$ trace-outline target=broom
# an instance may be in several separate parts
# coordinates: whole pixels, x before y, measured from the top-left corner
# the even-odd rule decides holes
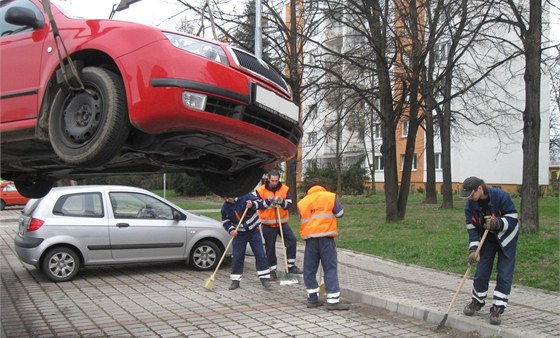
[[[212,290],[213,286],[213,281],[215,280],[215,276],[221,265],[231,245],[234,238],[235,237],[231,237],[218,264],[216,268],[212,274],[209,278],[205,280],[205,284],[204,287],[209,290]],[[246,207],[235,229],[235,231],[237,231],[241,224],[248,210]]]
[[[321,264],[319,267],[319,274],[320,283],[319,288],[319,295],[321,295],[325,294],[325,285],[323,277],[323,270]]]
[[[284,275],[280,281],[280,285],[285,285],[298,284],[298,282],[297,278],[293,277],[289,271],[287,258],[287,254],[285,245],[283,232],[281,220],[280,216],[279,207],[276,207],[277,221],[279,225],[280,229],[280,233],[282,242],[282,248],[284,253],[285,271]]]
[[[448,317],[449,313],[455,302],[464,284],[466,279],[470,272],[472,265],[473,264],[468,264],[468,267],[461,281],[459,286],[454,295],[447,309],[447,312],[442,320],[439,324],[437,328],[438,330],[442,328],[444,325]],[[478,257],[483,244],[486,238],[489,231],[487,228],[484,232],[480,242],[477,249],[475,253],[475,257]]]

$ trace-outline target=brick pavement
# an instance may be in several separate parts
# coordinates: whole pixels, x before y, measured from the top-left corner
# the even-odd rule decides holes
[[[21,263],[13,253],[13,237],[18,229],[15,223],[19,210],[0,211],[1,292],[2,337],[67,337],[82,336],[101,337],[105,336],[128,337],[218,337],[222,336],[253,337],[325,337],[458,337],[457,329],[464,332],[477,332],[484,337],[560,337],[560,299],[559,294],[514,285],[509,306],[499,327],[488,324],[486,308],[472,318],[462,315],[462,307],[469,300],[472,281],[468,280],[448,318],[445,330],[434,330],[442,318],[462,276],[445,273],[415,266],[409,266],[371,256],[339,249],[339,273],[343,299],[353,303],[353,311],[329,313],[324,308],[308,309],[304,306],[305,292],[303,285],[281,286],[277,284],[272,292],[265,292],[254,275],[254,260],[249,256],[241,289],[227,291],[229,266],[219,270],[212,292],[202,286],[211,273],[194,272],[180,263],[103,267],[95,267],[82,270],[76,279],[70,282],[56,284],[49,281],[34,268]],[[298,263],[301,267],[303,245],[299,245]],[[362,311],[372,304],[373,312]]]

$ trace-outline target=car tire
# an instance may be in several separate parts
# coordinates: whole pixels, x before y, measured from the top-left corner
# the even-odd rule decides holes
[[[237,174],[228,176],[209,172],[204,172],[200,174],[201,179],[204,185],[212,192],[223,197],[239,197],[253,190],[261,180],[264,172],[264,170],[258,166],[254,166],[246,169]]]
[[[119,76],[109,70],[98,67],[87,67],[83,69],[81,78],[86,90],[80,92],[66,91],[59,88],[53,99],[49,115],[49,137],[54,151],[66,164],[88,167],[93,167],[101,165],[109,161],[119,153],[128,136],[130,128],[126,103],[126,96],[124,86]]]
[[[41,267],[44,274],[53,282],[64,282],[73,279],[78,272],[80,265],[80,261],[78,256],[74,250],[66,247],[56,247],[49,250],[45,255],[41,263]]]
[[[43,180],[13,180],[16,188],[20,194],[28,198],[41,198],[48,194],[51,189],[52,189],[53,185],[53,181]]]
[[[220,260],[222,255],[222,251],[214,242],[205,240],[206,241],[201,241],[195,244],[191,251],[189,259],[189,263],[191,267],[195,270],[200,271],[210,271],[215,269]]]
[[[0,210],[4,210],[6,206],[6,204],[4,200],[0,200]]]

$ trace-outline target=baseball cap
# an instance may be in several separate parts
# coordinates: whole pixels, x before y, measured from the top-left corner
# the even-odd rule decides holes
[[[467,198],[472,194],[473,190],[477,189],[480,185],[484,184],[484,181],[476,177],[472,176],[464,180],[460,194],[461,198]]]

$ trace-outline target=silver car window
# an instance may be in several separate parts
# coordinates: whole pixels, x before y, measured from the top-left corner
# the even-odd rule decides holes
[[[83,217],[104,217],[103,207],[101,194],[96,192],[89,193],[85,193],[62,195],[57,201],[53,209],[53,214],[62,216]]]
[[[110,195],[111,204],[115,218],[120,219],[126,218],[147,219],[160,219],[173,220],[173,215],[172,208],[163,202],[151,196],[139,193],[127,192],[111,192]]]

